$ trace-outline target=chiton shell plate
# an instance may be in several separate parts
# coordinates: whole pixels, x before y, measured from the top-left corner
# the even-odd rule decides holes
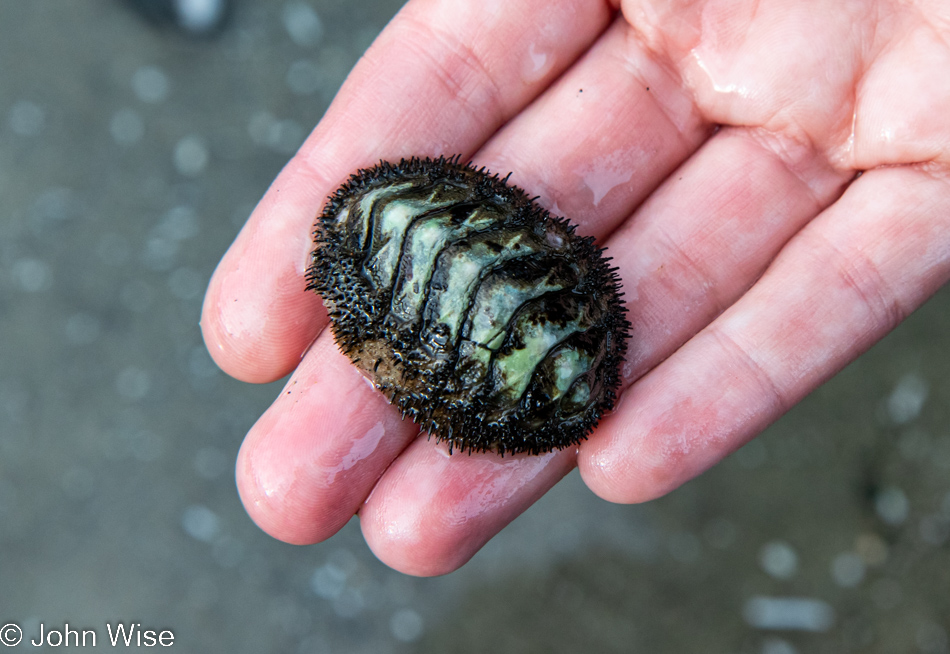
[[[446,157],[435,159],[411,158],[358,171],[329,198],[315,229],[315,243],[307,284],[324,298],[337,344],[389,400],[430,434],[449,443],[450,450],[537,454],[570,446],[585,438],[614,402],[629,326],[622,303],[618,276],[591,238],[578,236],[573,225],[539,207],[524,191],[485,171]]]

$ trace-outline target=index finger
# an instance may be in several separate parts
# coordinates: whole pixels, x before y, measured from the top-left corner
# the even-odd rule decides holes
[[[593,43],[609,24],[617,3],[606,0],[524,0],[520,2],[486,2],[411,0],[393,20],[354,69],[327,112],[296,155],[279,174],[216,269],[205,297],[200,325],[212,358],[227,373],[244,381],[268,382],[287,374],[298,364],[303,351],[327,323],[319,297],[303,292],[313,224],[325,198],[354,170],[381,160],[413,155],[461,154],[464,159],[526,105]]]

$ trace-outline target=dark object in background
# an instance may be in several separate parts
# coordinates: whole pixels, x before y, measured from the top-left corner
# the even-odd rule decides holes
[[[232,0],[122,0],[151,23],[160,26],[172,27],[193,37],[209,37],[218,34],[226,23],[233,7]]]

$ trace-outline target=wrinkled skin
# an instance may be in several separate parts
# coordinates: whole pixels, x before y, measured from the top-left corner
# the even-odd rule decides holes
[[[950,277],[950,74],[950,5],[943,0],[680,0],[611,2],[590,0],[411,0],[356,66],[323,120],[274,182],[219,265],[205,299],[202,326],[209,351],[226,373],[250,382],[268,382],[293,371],[286,389],[248,433],[237,463],[238,489],[250,515],[267,533],[291,543],[312,543],[330,537],[357,512],[366,541],[383,562],[409,574],[432,575],[454,570],[576,465],[592,491],[613,502],[640,502],[663,495],[717,463],[882,337]],[[352,171],[387,158],[460,153],[512,179],[556,213],[568,216],[609,248],[622,277],[633,327],[621,403],[580,448],[536,457],[454,456],[399,417],[335,348],[320,299],[303,291],[312,224],[327,195]]]

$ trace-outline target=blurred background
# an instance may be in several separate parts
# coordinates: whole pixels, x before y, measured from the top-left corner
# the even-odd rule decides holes
[[[573,473],[458,572],[436,579],[408,578],[381,565],[364,545],[355,520],[326,543],[303,548],[278,543],[253,526],[240,505],[233,481],[233,461],[243,436],[280,387],[243,385],[220,374],[206,353],[197,327],[202,293],[215,265],[274,176],[320,117],[349,70],[402,3],[397,0],[257,0],[237,3],[216,35],[200,39],[147,20],[121,1],[0,0],[0,623],[18,622],[29,637],[44,625],[96,628],[102,641],[106,622],[131,621],[174,632],[179,651],[304,653],[499,652],[949,653],[950,615],[950,293],[944,290],[875,348],[720,466],[663,499],[641,506],[613,506],[594,497]]]

